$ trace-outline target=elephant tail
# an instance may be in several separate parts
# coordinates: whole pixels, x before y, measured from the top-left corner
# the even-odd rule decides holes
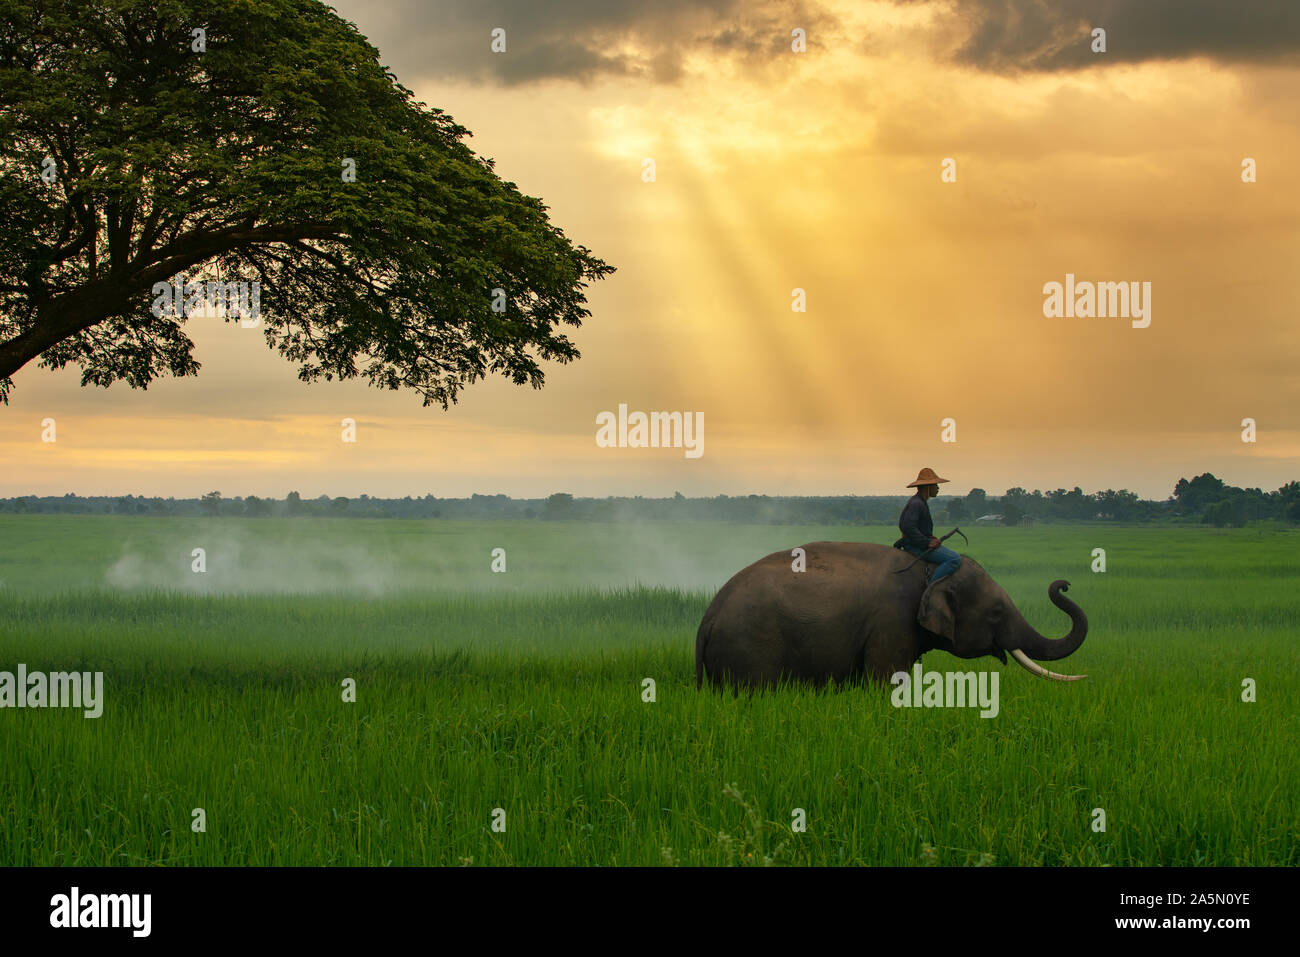
[[[704,674],[704,656],[712,626],[713,619],[710,608],[703,618],[697,632],[695,660],[696,668],[696,677],[697,691],[702,689]]]

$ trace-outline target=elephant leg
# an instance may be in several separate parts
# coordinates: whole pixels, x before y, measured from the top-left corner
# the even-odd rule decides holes
[[[920,642],[909,627],[904,633],[901,629],[892,632],[876,633],[864,648],[862,673],[866,679],[883,684],[888,683],[892,675],[898,672],[909,672],[921,653]]]

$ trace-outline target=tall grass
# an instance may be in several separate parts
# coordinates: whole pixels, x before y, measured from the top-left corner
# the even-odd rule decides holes
[[[627,529],[349,521],[301,524],[298,541],[395,551],[401,561],[426,562],[417,544],[439,535],[439,562],[473,552],[488,576],[486,542],[513,539],[510,571],[494,579],[358,594],[335,581],[293,594],[194,592],[150,584],[112,588],[104,581],[128,534],[167,548],[208,533],[152,520],[132,531],[120,520],[0,519],[6,587],[0,590],[0,669],[103,670],[105,714],[91,721],[77,711],[0,709],[0,862],[12,864],[1046,864],[1300,865],[1298,775],[1300,562],[1291,536],[1240,531],[1067,528],[979,529],[970,549],[1043,631],[1061,633],[1067,622],[1045,599],[1048,581],[1064,576],[1091,620],[1090,637],[1065,670],[1089,673],[1089,681],[1061,686],[987,659],[967,663],[935,652],[923,661],[928,670],[1000,669],[1000,714],[983,720],[974,709],[893,709],[886,693],[789,688],[748,698],[695,692],[694,629],[719,580],[766,552],[811,540],[862,537],[862,530],[753,527]],[[685,588],[673,581],[613,584],[652,536],[662,562],[673,546],[700,568],[706,587]],[[1107,573],[1090,573],[1092,547],[1107,548]],[[1258,702],[1242,703],[1242,681],[1256,681]],[[40,577],[14,567],[39,552]],[[193,809],[205,810],[207,832],[191,830]],[[356,703],[342,701],[346,678],[356,681]],[[644,678],[654,679],[656,701],[643,701]],[[491,829],[496,808],[505,812],[505,832]],[[409,526],[391,549],[391,524]],[[800,808],[808,829],[792,829]]]

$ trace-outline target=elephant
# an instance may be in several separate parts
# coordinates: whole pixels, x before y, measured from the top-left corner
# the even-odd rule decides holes
[[[1031,627],[1006,593],[978,563],[964,554],[959,569],[927,591],[927,576],[932,566],[901,550],[873,543],[815,542],[802,546],[804,569],[796,570],[799,560],[792,551],[775,552],[741,570],[720,589],[703,616],[696,638],[697,690],[708,680],[711,686],[755,689],[787,682],[842,685],[846,682],[887,682],[894,673],[908,671],[924,653],[937,648],[964,659],[992,655],[1006,665],[1006,652],[1039,677],[1069,681],[1087,676],[1051,673],[1033,660],[1055,661],[1075,653],[1087,635],[1087,617],[1076,603],[1063,595],[1070,583],[1058,579],[1049,586],[1049,600],[1071,618],[1070,632],[1062,639],[1047,638]]]

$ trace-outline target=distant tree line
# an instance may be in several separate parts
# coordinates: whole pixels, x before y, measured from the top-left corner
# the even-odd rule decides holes
[[[568,493],[556,493],[544,499],[517,499],[502,495],[474,494],[468,498],[406,497],[388,500],[363,494],[355,498],[321,496],[307,500],[292,491],[283,500],[250,496],[227,498],[215,490],[199,498],[169,498],[134,496],[23,496],[0,500],[0,513],[274,517],[356,517],[406,519],[511,519],[609,521],[706,521],[765,524],[894,525],[906,496],[735,496],[650,498],[642,497],[577,498]],[[1231,486],[1207,472],[1190,480],[1179,478],[1169,499],[1162,501],[1143,500],[1128,490],[1085,493],[1079,488],[1029,492],[1017,486],[994,498],[978,487],[962,497],[941,496],[930,504],[936,523],[957,524],[983,521],[1009,525],[1037,522],[1175,522],[1233,526],[1267,520],[1300,524],[1300,482],[1292,481],[1272,492]]]

